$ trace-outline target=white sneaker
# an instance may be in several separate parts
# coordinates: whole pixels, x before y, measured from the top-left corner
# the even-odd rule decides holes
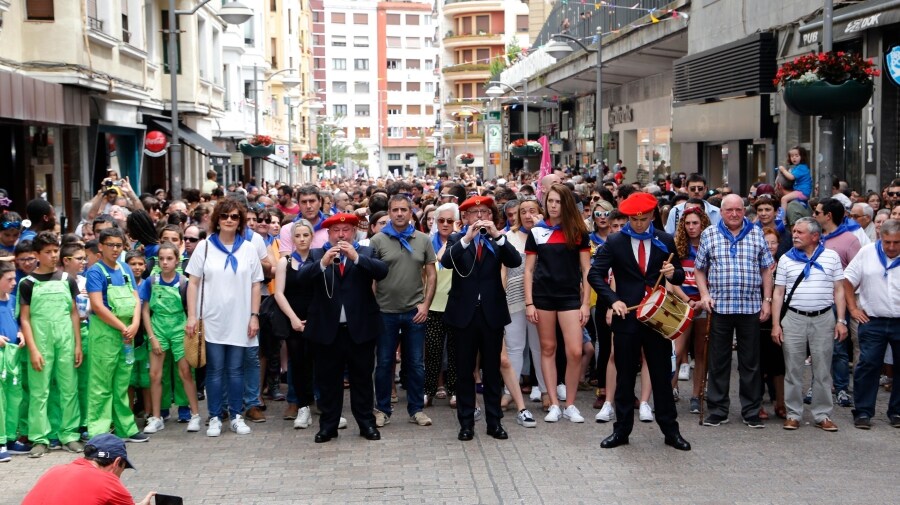
[[[294,429],[303,429],[307,428],[311,426],[311,416],[309,406],[298,409],[297,417],[296,417],[293,423]]]
[[[690,378],[690,373],[691,368],[688,363],[682,363],[679,369],[678,378],[679,381],[688,381]]]
[[[147,423],[142,433],[149,434],[153,434],[164,429],[165,425],[162,419],[158,417],[152,416],[148,418]]]
[[[557,392],[558,400],[561,401],[566,401],[567,397],[566,392],[567,394],[566,387],[564,384],[559,384],[557,387]]]
[[[536,427],[536,422],[531,412],[526,409],[522,409],[524,410],[518,412],[516,419],[517,423],[522,426],[526,428],[532,428]]]
[[[574,423],[583,423],[584,419],[575,405],[570,405],[564,410],[563,414],[563,418],[567,419]]]
[[[476,406],[474,414],[474,421],[478,421],[481,420],[482,416],[482,410],[480,406]]]
[[[186,431],[189,432],[199,432],[201,419],[199,414],[193,414],[190,419],[187,426]]]
[[[207,437],[216,437],[220,436],[221,432],[222,423],[219,417],[212,417],[209,422],[207,430]]]
[[[654,422],[654,416],[652,410],[650,406],[647,402],[641,402],[639,409],[639,418],[641,422]]]
[[[607,401],[603,405],[599,413],[595,417],[595,421],[599,423],[604,423],[609,422],[615,419],[615,410],[611,402]]]
[[[534,402],[540,402],[541,400],[541,392],[539,388],[537,387],[533,387],[530,394],[530,400]]]
[[[236,415],[234,419],[230,421],[230,429],[234,432],[239,435],[247,435],[251,433],[251,429],[245,424],[245,422],[242,415]]]
[[[338,429],[346,429],[347,427],[347,419],[342,416],[339,418]]]
[[[562,414],[559,405],[551,405],[547,414],[544,418],[545,422],[558,422]]]

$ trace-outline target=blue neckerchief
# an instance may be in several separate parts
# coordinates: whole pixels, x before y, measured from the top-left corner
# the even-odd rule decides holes
[[[743,218],[743,227],[739,234],[735,237],[725,224],[724,220],[719,221],[717,226],[718,230],[730,243],[730,256],[734,259],[737,255],[737,243],[749,234],[753,229],[753,225],[747,218]]]
[[[543,228],[553,231],[556,231],[561,230],[561,226],[559,224],[552,226],[551,226],[543,220],[540,221],[533,226]]]
[[[305,261],[296,251],[291,254],[292,259],[293,259],[297,262],[298,266],[298,267],[303,265]]]
[[[878,257],[881,264],[884,269],[884,277],[886,278],[889,270],[894,268],[900,266],[900,257],[895,258],[889,266],[887,262],[888,259],[883,249],[882,242],[881,240],[878,240],[875,246]]]
[[[689,244],[688,256],[687,260],[695,260],[697,256],[697,248],[696,248],[691,244]]]
[[[599,236],[596,232],[591,232],[589,235],[590,239],[593,244],[598,247],[602,246],[605,242],[605,240]]]
[[[631,228],[630,223],[626,223],[624,227],[620,231],[622,233],[639,240],[651,240],[651,244],[657,247],[664,253],[668,253],[669,251],[665,244],[656,237],[656,232],[652,222],[644,233],[637,233]]]
[[[843,221],[833,232],[826,234],[822,234],[820,241],[823,245],[827,240],[836,237],[846,232],[850,232],[851,230],[848,225],[846,221]]]
[[[504,232],[508,232],[511,230],[511,226],[509,221],[507,220],[504,228]]]
[[[338,214],[339,212],[338,208],[337,207],[333,205],[331,208],[332,215]]]
[[[776,218],[773,222],[775,230],[779,235],[783,234],[786,228],[785,227],[782,219]],[[754,224],[762,230],[763,226],[761,222],[757,221]]]
[[[326,218],[325,214],[320,210],[317,214],[317,223],[313,227],[313,231],[314,233],[320,230],[322,224]],[[292,222],[296,222],[303,218],[302,211],[295,216]]]
[[[476,246],[476,247],[480,244],[484,245],[490,252],[496,256],[496,253],[490,240],[483,238],[481,234],[479,233],[475,235],[473,242]],[[460,231],[461,237],[466,235],[470,226],[466,225]]]
[[[323,251],[327,251],[333,247],[334,247],[330,242],[326,242],[323,246]],[[353,240],[352,244],[353,248],[358,251],[360,247],[359,243]],[[340,257],[343,263],[344,258],[344,254],[340,254]],[[389,226],[384,227],[388,229]]]
[[[382,233],[384,233],[390,237],[395,238],[399,241],[402,247],[412,254],[413,250],[411,245],[408,241],[413,235],[415,233],[415,229],[412,224],[409,224],[406,229],[401,232],[399,232],[394,228],[392,224],[389,224],[382,229]]]
[[[15,251],[15,245],[11,246],[7,246],[0,244],[0,251],[6,252],[7,253],[11,255],[13,255]]]
[[[255,232],[251,229],[247,228],[242,235],[243,235],[243,240],[248,241],[252,241],[252,238]]]
[[[816,261],[817,259],[825,249],[823,245],[819,243],[811,258],[808,258],[805,252],[794,247],[784,255],[795,261],[806,264],[803,270],[803,277],[808,279],[812,266],[824,272],[824,268]]]
[[[273,243],[276,237],[272,235],[266,234],[263,238],[265,244],[268,248]]]
[[[231,251],[228,251],[221,241],[218,233],[213,233],[208,237],[208,241],[219,250],[227,255],[225,263],[225,269],[230,265],[236,274],[238,264],[237,258],[233,255],[241,246],[245,240],[244,236],[241,234],[235,234],[234,244],[233,245]]]
[[[440,235],[439,233],[435,233],[432,237],[432,245],[435,253],[436,255],[443,246],[443,242],[441,240]]]
[[[862,228],[855,220],[845,216],[842,224],[846,226],[847,231],[851,231],[852,232]]]

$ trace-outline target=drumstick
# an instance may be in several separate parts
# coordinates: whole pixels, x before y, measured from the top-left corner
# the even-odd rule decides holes
[[[663,273],[661,271],[655,285],[653,287],[654,292],[659,285],[660,284],[663,277]],[[674,255],[674,253],[670,253],[669,257],[667,258],[666,262],[670,262],[672,259]]]
[[[706,321],[706,331],[704,347],[705,347],[704,356],[706,363],[704,373],[701,380],[700,395],[700,414],[699,425],[702,426],[703,424],[705,414],[706,394],[709,364],[709,358],[708,354],[709,350],[709,334],[711,319],[711,311],[708,311]]]

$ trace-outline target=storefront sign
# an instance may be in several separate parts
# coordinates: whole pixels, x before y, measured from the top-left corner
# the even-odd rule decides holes
[[[884,68],[888,78],[895,85],[900,86],[900,45],[896,45],[889,48],[884,57]]]
[[[499,121],[490,121],[487,126],[486,132],[487,152],[490,153],[498,153],[502,152],[502,133]]]
[[[633,122],[634,120],[634,111],[628,104],[623,106],[610,106],[608,114],[608,122],[610,126]]]
[[[154,157],[160,157],[166,154],[166,150],[168,143],[165,134],[159,131],[154,130],[147,133],[145,137],[145,146],[144,153],[149,156]]]

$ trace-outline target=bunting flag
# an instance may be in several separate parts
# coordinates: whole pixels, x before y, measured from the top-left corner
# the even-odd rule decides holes
[[[539,200],[542,198],[542,194],[540,180],[545,176],[550,174],[552,170],[552,165],[550,155],[549,138],[545,135],[539,138],[538,141],[542,148],[539,177],[538,178],[538,182],[535,186],[536,194]]]

